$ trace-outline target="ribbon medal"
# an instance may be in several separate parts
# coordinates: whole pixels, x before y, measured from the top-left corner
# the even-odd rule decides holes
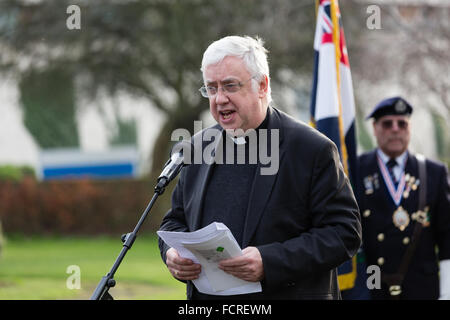
[[[384,180],[390,195],[397,207],[398,207],[402,199],[403,193],[406,185],[405,172],[402,173],[398,186],[395,189],[395,185],[392,179],[386,166],[379,156],[377,155],[378,164]],[[405,159],[405,164],[406,162],[407,156]]]

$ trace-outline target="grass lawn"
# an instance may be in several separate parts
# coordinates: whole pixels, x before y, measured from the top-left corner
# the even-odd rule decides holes
[[[89,299],[102,277],[108,273],[119,253],[122,248],[120,236],[116,238],[106,237],[84,237],[78,238],[34,237],[30,238],[15,236],[6,236],[4,246],[0,260],[0,299],[52,299]],[[133,247],[129,250],[116,273],[114,278],[118,284],[108,292],[116,299],[141,299],[162,300],[185,299],[185,285],[173,279],[162,262],[159,253],[156,236],[150,236],[138,235]],[[72,265],[78,266],[80,271],[80,289],[68,289],[67,281],[74,273],[67,273],[67,268]]]

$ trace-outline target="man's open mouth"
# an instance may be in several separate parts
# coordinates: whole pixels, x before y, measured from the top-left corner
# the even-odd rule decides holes
[[[229,119],[231,116],[235,111],[231,110],[227,110],[225,111],[221,111],[219,112],[224,119]]]

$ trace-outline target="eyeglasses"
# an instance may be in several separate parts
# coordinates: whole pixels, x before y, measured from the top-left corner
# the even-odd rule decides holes
[[[251,77],[251,78],[243,82],[229,82],[221,86],[223,92],[232,93],[234,93],[238,91],[248,82],[254,78],[255,77]],[[219,87],[217,86],[202,86],[199,90],[202,96],[206,98],[210,98],[214,96],[218,93]]]
[[[382,120],[381,123],[382,128],[386,130],[390,129],[393,127],[394,121],[397,122],[397,127],[400,129],[404,130],[408,128],[408,121],[404,120],[394,120],[389,119],[385,120]]]

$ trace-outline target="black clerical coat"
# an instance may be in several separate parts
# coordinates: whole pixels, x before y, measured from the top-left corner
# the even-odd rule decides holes
[[[243,195],[250,199],[243,234],[242,248],[253,246],[258,248],[262,257],[264,270],[263,291],[253,295],[259,299],[336,299],[340,297],[337,280],[337,267],[356,253],[361,244],[361,227],[359,210],[349,182],[343,171],[335,144],[320,132],[270,106],[268,122],[268,130],[279,129],[279,168],[277,173],[272,175],[261,175],[259,164],[250,195]],[[212,172],[212,165],[206,163],[189,165],[183,169],[172,196],[172,207],[163,219],[160,230],[175,231],[194,231],[200,228],[202,207],[207,184]],[[163,261],[166,261],[166,251],[170,248],[160,239],[160,248]],[[191,299],[193,283],[187,281],[187,296]],[[197,134],[194,139],[201,138],[201,134]],[[201,133],[207,135],[208,128]],[[211,142],[205,141],[203,147]],[[217,125],[211,128],[221,128]]]

